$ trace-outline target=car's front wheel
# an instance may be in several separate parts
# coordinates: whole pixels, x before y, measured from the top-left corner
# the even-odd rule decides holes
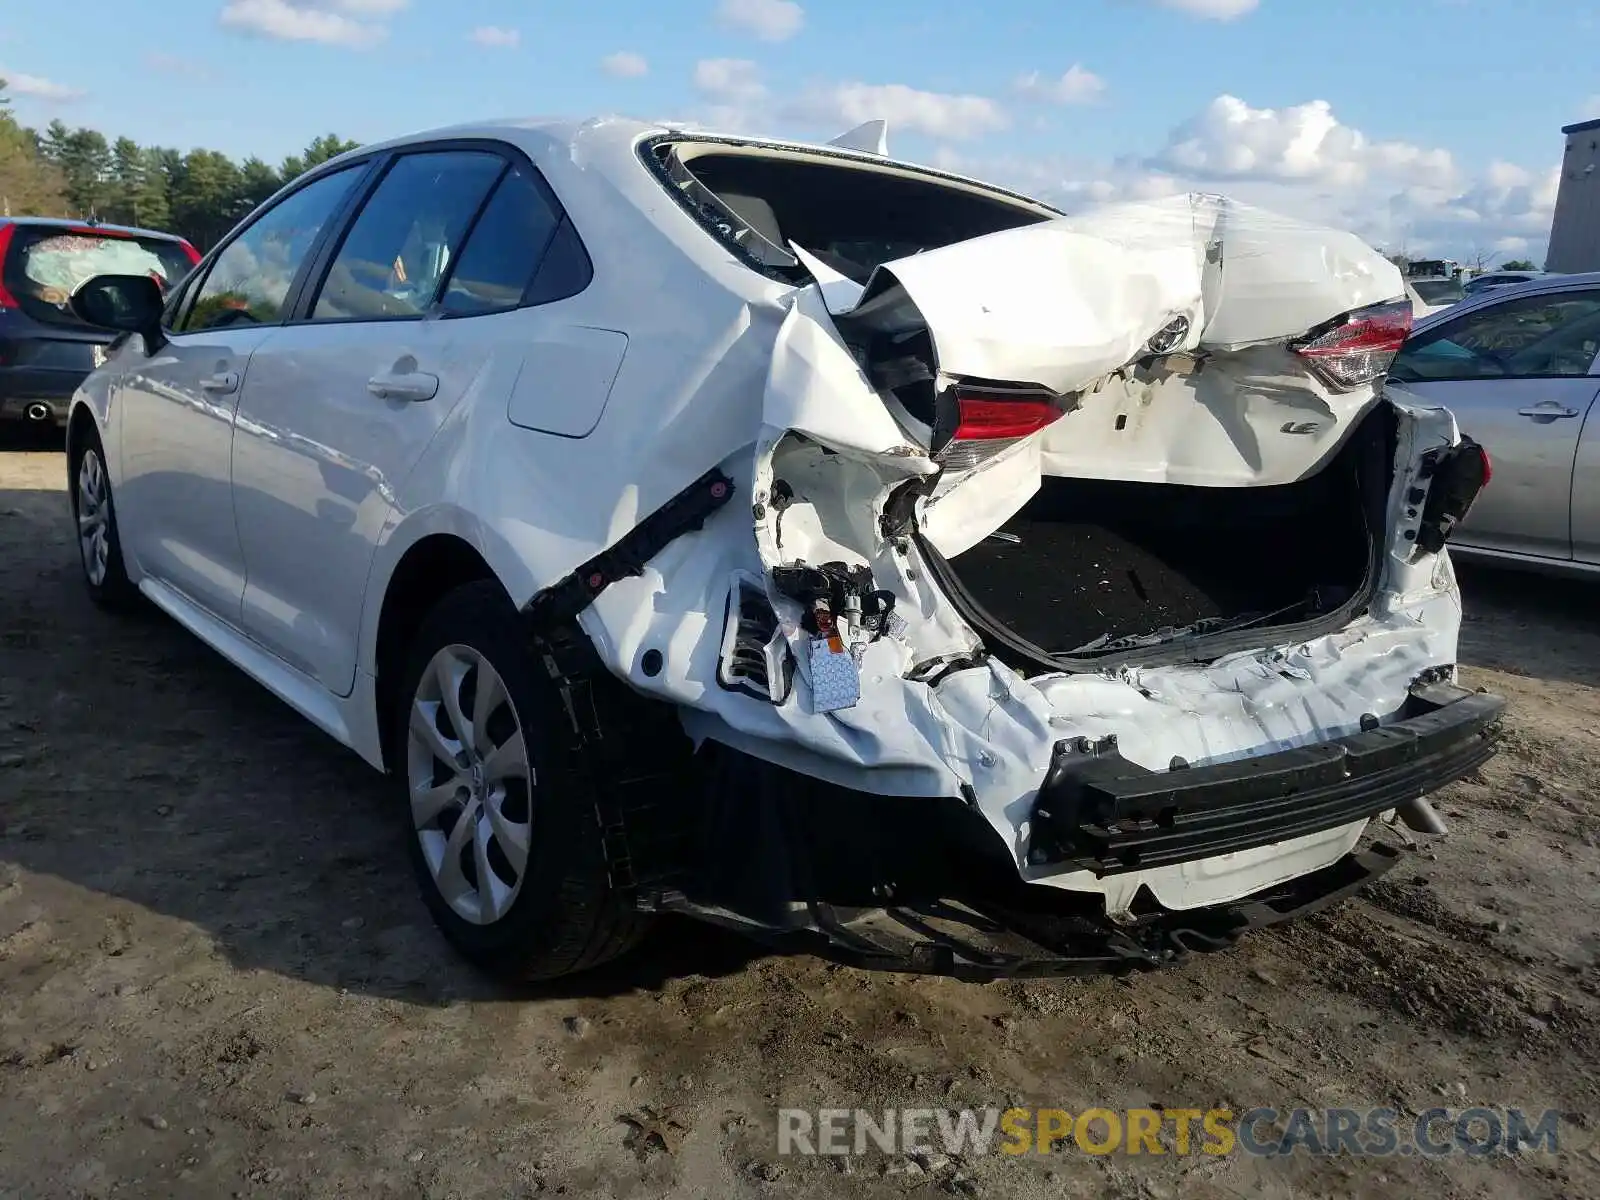
[[[71,467],[72,475],[71,500],[84,579],[90,597],[96,604],[108,609],[123,609],[132,606],[139,592],[126,573],[111,486],[102,443],[97,432],[91,425],[83,435],[82,444],[76,448]]]
[[[497,584],[463,586],[445,598],[427,617],[414,643],[392,717],[410,854],[426,903],[447,938],[470,960],[497,976],[544,980],[590,968],[627,951],[642,934],[648,921],[610,887],[594,805],[569,776],[565,748],[558,735],[563,717],[554,686],[538,663],[513,608]]]

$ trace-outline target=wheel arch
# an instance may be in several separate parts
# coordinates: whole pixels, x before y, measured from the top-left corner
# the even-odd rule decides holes
[[[65,458],[70,486],[79,457],[90,433],[98,434],[98,424],[90,405],[80,400],[72,404],[66,425]],[[102,444],[105,438],[101,435]]]
[[[375,680],[374,699],[383,760],[387,767],[394,768],[392,724],[388,717],[408,647],[430,611],[450,592],[472,582],[493,582],[500,585],[509,605],[512,601],[499,576],[472,540],[454,531],[432,531],[417,537],[401,552],[386,577],[370,641],[370,667]]]

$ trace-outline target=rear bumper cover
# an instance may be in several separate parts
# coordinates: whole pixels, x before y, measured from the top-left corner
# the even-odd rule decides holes
[[[1151,771],[1123,759],[1112,736],[1095,743],[1083,738],[1057,743],[1049,772],[1033,804],[1029,865],[1082,867],[1104,876],[1184,862],[1277,843],[1364,820],[1433,791],[1465,775],[1492,756],[1504,699],[1439,683],[1414,686],[1402,711],[1388,725],[1367,717],[1362,733],[1275,753],[1198,767],[1176,763],[1168,772]]]
[[[1378,844],[1344,854],[1329,864],[1224,903],[1173,909],[1150,895],[1113,919],[1102,896],[1025,884],[969,803],[884,797],[834,788],[736,753],[722,752],[709,779],[698,829],[701,843],[681,884],[640,896],[643,907],[697,916],[789,948],[808,950],[859,966],[975,979],[1135,971],[1170,965],[1192,953],[1223,949],[1247,931],[1298,917],[1349,895],[1394,865],[1399,852]],[[1277,845],[1318,831],[1350,827],[1458,779],[1491,757],[1504,700],[1444,684],[1418,684],[1398,714],[1356,735],[1225,763],[1153,773],[1121,758],[1111,738],[1086,748],[1076,741],[1063,743],[1034,803],[1032,860],[1108,874],[1217,857],[1231,851]]]
[[[44,403],[58,420],[65,416],[74,393],[88,375],[87,370],[41,368],[25,366],[0,367],[0,417],[21,419],[31,404]]]
[[[947,976],[973,982],[1102,974],[1121,975],[1179,965],[1193,955],[1226,950],[1249,932],[1303,917],[1349,897],[1396,865],[1402,852],[1380,843],[1316,871],[1230,904],[1183,912],[1156,911],[1120,925],[1095,915],[1054,905],[1044,910],[985,903],[933,901],[854,909],[815,903],[806,906],[806,928],[787,930],[751,925],[726,912],[708,911],[683,901],[663,906],[742,931],[779,949],[805,951],[858,968]]]

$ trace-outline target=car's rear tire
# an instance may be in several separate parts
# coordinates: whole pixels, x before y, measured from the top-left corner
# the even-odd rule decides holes
[[[629,950],[647,930],[650,917],[635,910],[610,886],[594,804],[571,774],[559,697],[502,590],[492,581],[469,584],[449,593],[426,617],[413,643],[390,718],[409,855],[427,906],[449,941],[469,960],[496,976],[524,980],[548,979],[592,968]]]
[[[140,593],[128,576],[125,568],[110,481],[103,445],[96,428],[89,423],[74,448],[70,465],[71,503],[76,529],[80,563],[89,596],[96,605],[109,610],[127,610],[137,603]]]

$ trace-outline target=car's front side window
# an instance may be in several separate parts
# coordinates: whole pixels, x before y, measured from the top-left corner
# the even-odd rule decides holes
[[[1600,352],[1600,289],[1519,297],[1469,314],[1413,338],[1397,358],[1390,375],[1401,382],[1576,376],[1588,374]]]
[[[429,308],[483,202],[508,164],[502,156],[484,151],[452,150],[404,155],[395,161],[356,218],[332,262],[311,313],[311,321],[375,320],[419,317]]]
[[[291,285],[327,221],[337,210],[365,169],[363,165],[345,168],[311,182],[272,207],[224,247],[216,259],[183,318],[180,331],[190,331],[234,323],[273,324],[280,322]]]

